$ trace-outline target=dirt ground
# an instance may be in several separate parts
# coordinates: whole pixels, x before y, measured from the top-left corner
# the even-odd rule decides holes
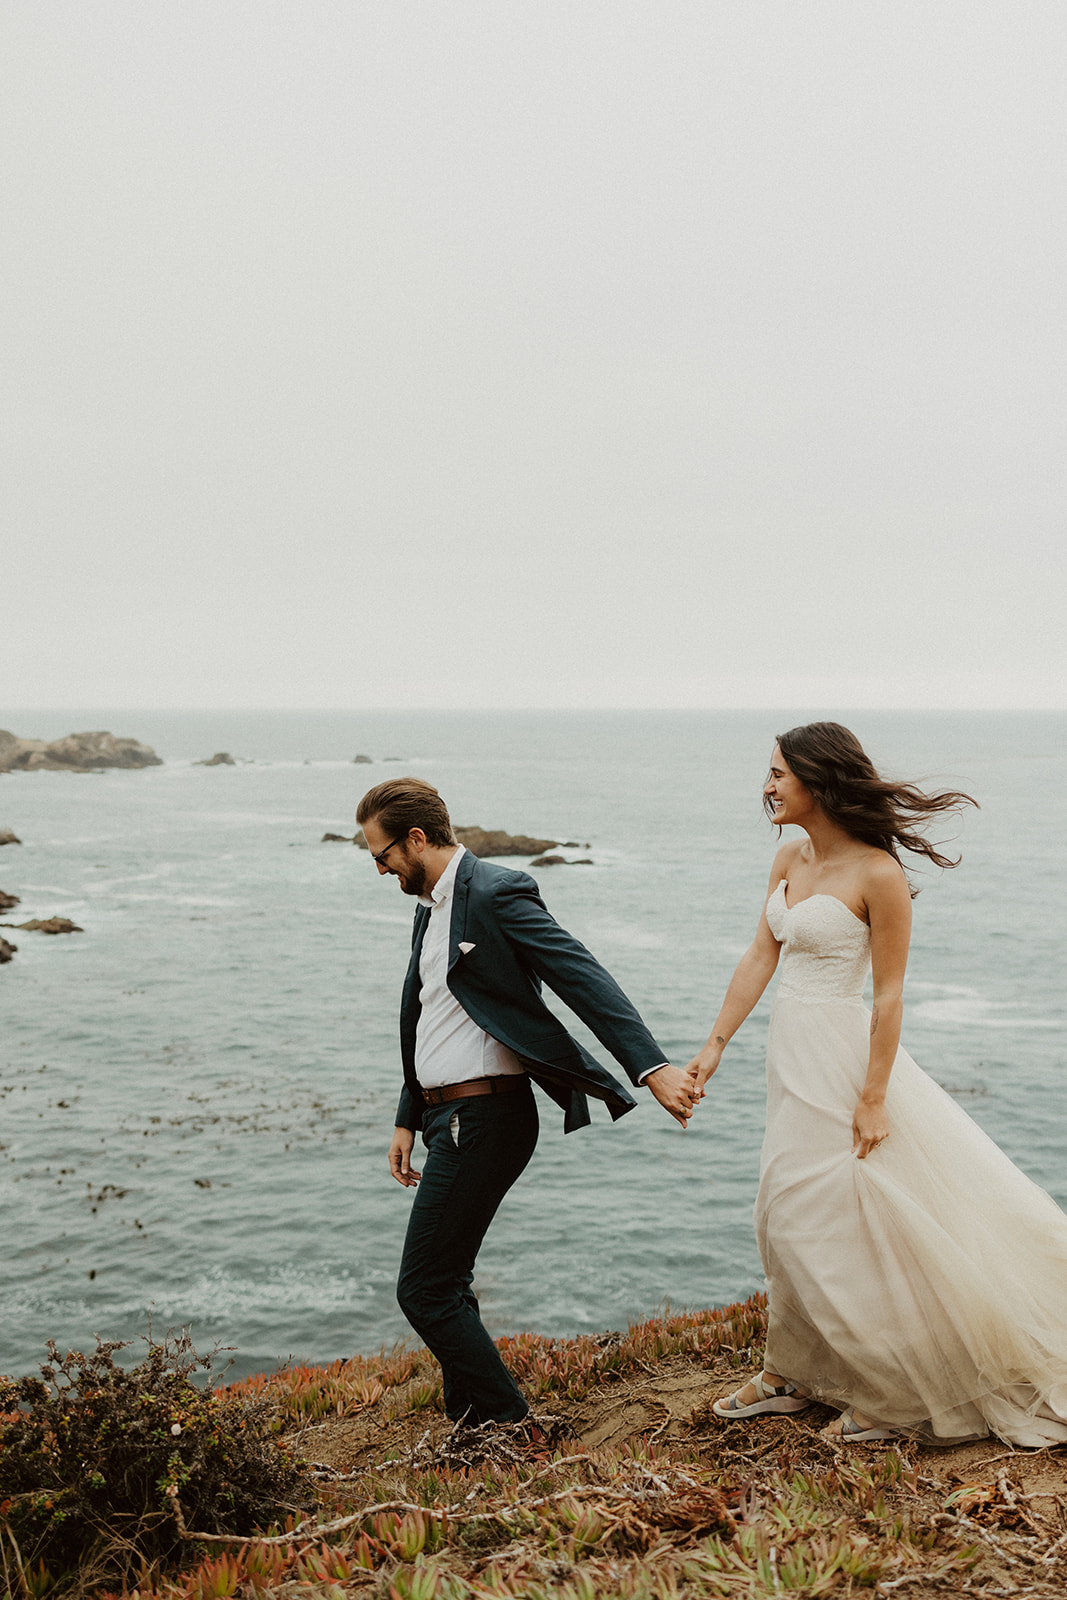
[[[821,1405],[791,1417],[768,1417],[737,1424],[720,1424],[710,1416],[710,1402],[760,1371],[758,1367],[717,1378],[700,1360],[674,1357],[635,1377],[605,1383],[580,1401],[553,1404],[547,1413],[553,1420],[552,1437],[557,1447],[601,1452],[644,1439],[679,1446],[717,1462],[733,1459],[759,1459],[780,1453],[785,1448],[828,1461],[837,1451],[817,1435],[835,1413]],[[993,1437],[964,1445],[937,1447],[905,1440],[893,1444],[929,1478],[949,1491],[963,1482],[993,1475],[997,1466],[1009,1466],[1012,1479],[1029,1495],[1067,1496],[1067,1446],[1049,1452],[1014,1449]],[[451,1424],[436,1410],[392,1419],[377,1405],[302,1431],[301,1447],[311,1459],[346,1473],[384,1461],[428,1432],[431,1440],[448,1433]],[[839,1447],[854,1457],[886,1450],[883,1443]],[[404,1390],[393,1391],[396,1400],[403,1401]]]
[[[547,1442],[532,1460],[537,1476],[552,1475],[554,1461],[589,1456],[589,1473],[603,1483],[630,1469],[635,1449],[659,1471],[705,1469],[747,1501],[751,1517],[805,1475],[812,1484],[831,1481],[842,1463],[870,1470],[874,1483],[892,1451],[902,1464],[881,1510],[873,1509],[850,1522],[861,1544],[873,1520],[887,1526],[902,1513],[925,1538],[930,1553],[875,1584],[875,1595],[905,1594],[907,1600],[941,1600],[958,1594],[972,1600],[1060,1600],[1067,1595],[1067,1446],[1041,1451],[1016,1450],[994,1438],[941,1449],[909,1440],[841,1446],[818,1436],[834,1413],[819,1405],[797,1415],[721,1425],[710,1415],[710,1402],[754,1373],[691,1357],[673,1355],[636,1374],[605,1381],[577,1401],[557,1401],[536,1412]],[[302,1429],[298,1446],[312,1462],[355,1485],[364,1473],[389,1475],[394,1462],[398,1486],[408,1475],[407,1463],[450,1448],[452,1425],[437,1409],[406,1410],[420,1383],[416,1380],[357,1412]],[[971,1564],[938,1571],[945,1550],[972,1550]]]

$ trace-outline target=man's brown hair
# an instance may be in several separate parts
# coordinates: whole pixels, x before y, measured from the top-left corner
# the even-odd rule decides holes
[[[456,841],[447,809],[438,792],[432,785],[417,777],[402,777],[387,780],[370,789],[359,802],[356,814],[357,823],[361,826],[372,820],[390,837],[405,837],[414,826],[422,829],[429,844],[439,846],[454,845]]]

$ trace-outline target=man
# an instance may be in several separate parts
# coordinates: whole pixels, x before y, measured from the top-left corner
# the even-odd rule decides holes
[[[400,1023],[404,1079],[389,1156],[390,1171],[401,1185],[418,1187],[409,1222],[397,1290],[400,1308],[442,1365],[445,1413],[472,1423],[522,1420],[529,1408],[482,1324],[472,1286],[476,1254],[499,1204],[527,1165],[537,1140],[538,1120],[531,1079],[563,1109],[565,1133],[589,1123],[588,1094],[605,1101],[614,1120],[636,1106],[635,1098],[570,1035],[541,999],[542,979],[578,1014],[622,1066],[635,1086],[643,1083],[684,1129],[692,1112],[694,1085],[689,1075],[669,1064],[625,994],[585,948],[552,919],[531,876],[478,860],[456,842],[446,807],[435,788],[418,778],[390,779],[367,792],[356,814],[379,874],[396,876],[402,892],[418,899]],[[422,1174],[410,1165],[415,1133],[421,1130],[428,1153]]]

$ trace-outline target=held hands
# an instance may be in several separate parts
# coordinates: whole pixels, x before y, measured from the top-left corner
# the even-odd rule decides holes
[[[705,1085],[720,1065],[724,1046],[716,1042],[708,1042],[688,1064],[684,1070],[691,1080],[693,1087],[693,1102],[705,1098]]]
[[[889,1124],[883,1101],[869,1103],[862,1099],[857,1104],[853,1117],[852,1132],[853,1145],[852,1152],[859,1159],[864,1159],[889,1136]]]
[[[412,1130],[396,1126],[388,1154],[389,1167],[392,1175],[402,1186],[409,1187],[417,1185],[422,1174],[411,1167],[410,1160],[414,1142],[414,1134]]]
[[[693,1080],[688,1071],[666,1064],[647,1076],[645,1082],[658,1102],[678,1121],[684,1130],[693,1111],[694,1088]]]

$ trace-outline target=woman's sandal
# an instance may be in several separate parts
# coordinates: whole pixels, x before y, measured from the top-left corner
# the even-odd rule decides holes
[[[856,1419],[851,1406],[840,1414],[840,1434],[823,1432],[822,1437],[831,1443],[838,1441],[848,1444],[895,1439],[900,1437],[900,1430],[874,1423],[865,1427],[860,1425]]]
[[[729,1396],[716,1400],[711,1407],[713,1415],[722,1420],[740,1420],[761,1415],[796,1413],[808,1407],[811,1402],[809,1396],[799,1394],[795,1385],[789,1384],[774,1386],[764,1384],[762,1373],[750,1381],[758,1396],[755,1402],[745,1405],[738,1402],[741,1389]]]

